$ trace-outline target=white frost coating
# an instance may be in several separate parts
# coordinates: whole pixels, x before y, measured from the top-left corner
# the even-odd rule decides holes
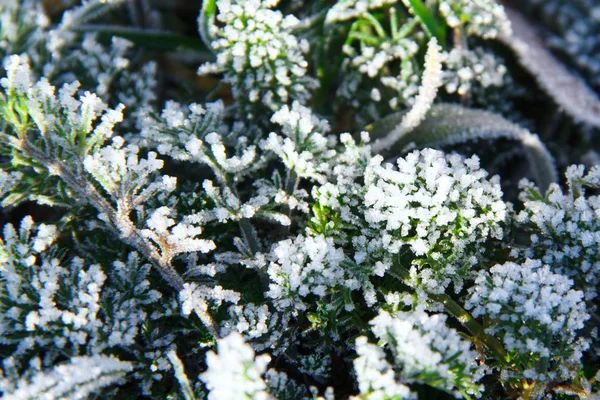
[[[378,316],[370,322],[372,326],[372,331],[393,355],[395,371],[401,370],[400,377],[403,383],[419,382],[429,384],[440,389],[450,392],[455,389],[465,390],[471,394],[478,394],[480,387],[473,382],[477,373],[476,357],[478,353],[471,348],[472,344],[468,341],[463,339],[456,330],[449,328],[446,324],[447,316],[442,314],[429,315],[421,311],[409,313],[401,312],[393,315],[386,312],[380,312]]]
[[[3,399],[8,400],[26,400],[83,399],[94,393],[98,393],[102,388],[119,382],[127,373],[133,371],[133,365],[129,362],[121,361],[115,358],[102,355],[96,355],[89,357],[74,357],[67,363],[56,366],[51,369],[39,372],[30,379],[24,379],[18,382],[15,390],[10,393],[5,393]]]
[[[326,17],[326,23],[332,23],[346,21],[363,15],[364,13],[373,9],[380,8],[386,5],[394,4],[397,0],[340,0],[328,10]]]
[[[261,144],[263,150],[271,151],[277,155],[288,169],[294,171],[300,178],[309,178],[321,183],[326,181],[326,174],[330,168],[329,162],[336,154],[334,147],[336,143],[335,136],[325,136],[330,130],[329,125],[326,120],[321,120],[314,115],[309,108],[303,106],[295,100],[291,108],[285,105],[271,117],[271,122],[281,126],[282,136],[272,132]]]
[[[208,400],[237,400],[247,398],[258,400],[268,400],[270,397],[267,391],[267,386],[262,376],[266,371],[271,358],[268,354],[256,356],[251,346],[245,343],[243,338],[239,333],[235,332],[217,342],[217,353],[212,351],[208,353],[206,361],[208,370],[199,376],[210,391],[208,395]]]
[[[549,268],[540,261],[528,259],[519,264],[510,262],[492,267],[489,271],[480,271],[477,276],[475,286],[469,290],[470,297],[465,305],[475,317],[486,316],[492,323],[487,332],[501,339],[507,351],[515,351],[528,360],[527,364],[533,366],[533,370],[524,372],[529,379],[550,380],[572,379],[575,373],[581,366],[581,354],[588,346],[587,340],[578,337],[577,331],[582,329],[586,320],[591,317],[587,314],[582,292],[571,289],[573,282],[564,275],[552,273]],[[504,372],[509,376],[519,378],[519,371],[513,371],[509,369]],[[552,368],[543,360],[552,360]]]
[[[363,396],[350,398],[354,400],[365,399],[378,399],[399,398],[404,400],[417,399],[417,395],[410,391],[409,387],[397,381],[395,377],[395,371],[393,367],[386,359],[385,353],[381,347],[368,343],[367,338],[363,336],[356,339],[355,348],[358,356],[354,361],[354,368],[360,392]]]
[[[384,149],[388,149],[405,134],[418,126],[425,117],[428,111],[435,100],[438,89],[442,84],[442,64],[443,58],[441,52],[441,48],[438,44],[436,38],[431,38],[428,44],[428,49],[425,58],[425,67],[419,92],[411,109],[403,118],[400,124],[394,129],[384,138],[375,142],[372,146],[373,152],[380,152]]]

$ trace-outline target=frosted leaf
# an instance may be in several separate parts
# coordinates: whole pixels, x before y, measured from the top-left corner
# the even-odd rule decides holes
[[[99,393],[102,388],[122,382],[125,375],[133,370],[133,363],[121,361],[111,356],[96,355],[89,357],[73,357],[68,362],[37,373],[31,377],[17,382],[15,390],[4,394],[4,399],[13,400],[37,399],[41,400],[64,399],[83,399],[92,394]]]
[[[552,183],[558,180],[553,157],[538,136],[492,112],[467,108],[454,104],[439,104],[433,106],[421,124],[412,131],[401,137],[391,150],[403,152],[411,148],[433,147],[453,145],[469,141],[490,140],[505,138],[517,141],[522,145],[525,151],[535,179],[542,188],[546,188]],[[373,137],[381,137],[399,126],[404,117],[403,112],[388,116],[372,125],[371,129]]]
[[[307,108],[295,101],[291,108],[285,105],[271,117],[271,122],[281,126],[282,136],[272,132],[269,137],[261,142],[261,147],[276,154],[288,169],[294,171],[298,177],[311,179],[324,183],[326,174],[330,167],[329,161],[336,155],[334,148],[336,138],[324,136],[330,129],[327,121],[319,119]]]
[[[181,303],[181,308],[183,316],[189,316],[196,308],[206,311],[210,302],[214,302],[218,306],[224,301],[235,304],[240,300],[240,294],[234,291],[225,289],[218,285],[213,287],[205,286],[199,286],[194,283],[185,283],[182,290],[179,293],[179,299]]]
[[[546,47],[530,21],[526,20],[520,13],[507,7],[507,12],[512,24],[514,33],[510,36],[501,36],[501,40],[516,53],[520,62],[534,77],[543,90],[568,114],[576,120],[595,126],[600,128],[600,98],[582,79],[568,70]]]
[[[177,223],[170,217],[175,215],[171,208],[164,206],[154,211],[146,223],[148,228],[140,231],[142,236],[151,240],[162,249],[162,257],[169,259],[181,253],[198,252],[206,253],[215,249],[216,245],[213,241],[199,238],[198,236],[202,233],[201,227],[194,222],[195,218],[191,217],[184,218],[183,221]]]
[[[438,89],[442,84],[442,60],[441,49],[435,38],[431,38],[428,45],[428,49],[425,58],[425,67],[419,92],[412,107],[402,118],[401,122],[395,127],[383,138],[376,141],[372,146],[373,152],[379,152],[385,149],[389,149],[405,135],[418,126],[425,117],[428,111],[431,107],[436,97]]]

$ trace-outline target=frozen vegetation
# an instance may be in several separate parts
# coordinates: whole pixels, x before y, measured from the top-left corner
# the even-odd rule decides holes
[[[595,0],[337,0],[81,0],[0,0],[0,192],[2,232],[0,241],[0,392],[5,399],[164,399],[254,400],[552,399],[600,398],[600,97],[600,7]]]

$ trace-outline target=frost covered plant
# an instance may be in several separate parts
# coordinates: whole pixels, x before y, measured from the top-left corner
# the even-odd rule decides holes
[[[510,23],[504,11],[503,6],[491,0],[441,0],[439,3],[439,11],[444,17],[449,27],[462,30],[471,35],[480,36],[485,39],[492,39],[498,37],[499,35],[510,36],[511,30]]]
[[[207,362],[208,370],[199,377],[206,385],[210,392],[207,399],[224,399],[231,400],[245,398],[258,399],[269,399],[266,384],[262,376],[266,371],[270,358],[269,354],[256,357],[252,348],[245,343],[241,335],[237,333],[233,333],[217,342],[217,353],[211,352],[207,353]]]
[[[42,49],[36,45],[44,40],[44,32],[50,23],[49,19],[44,12],[42,5],[34,0],[21,0],[19,1],[4,1],[0,3],[0,11],[2,17],[0,21],[0,46],[3,56],[14,54],[20,54],[27,51],[35,58],[42,58],[39,53]]]
[[[444,49],[443,58],[449,53],[453,58],[448,64],[449,70],[445,72],[446,82],[460,80],[462,95],[473,87],[501,86],[505,67],[501,64],[493,66],[498,70],[492,73],[489,63],[497,64],[493,56],[474,56],[483,49],[469,50],[468,38],[493,39],[501,35],[508,38],[511,33],[509,21],[502,6],[493,1],[444,1],[423,3],[419,0],[403,0],[403,7],[395,2],[381,1],[338,1],[327,13],[325,22],[331,25],[352,21],[343,48],[343,60],[344,80],[338,90],[338,95],[345,99],[347,103],[358,109],[361,120],[376,120],[380,118],[382,110],[396,111],[415,102],[419,81],[418,77],[423,71],[419,56],[433,38]],[[455,30],[454,38],[449,40],[448,29]],[[456,66],[459,61],[463,64],[470,61],[471,65]],[[457,92],[458,83],[450,93]],[[420,84],[425,86],[425,77]],[[437,19],[438,14],[444,18]]]
[[[365,173],[364,219],[369,227],[380,233],[380,246],[391,255],[400,254],[406,247],[414,254],[410,274],[410,284],[432,293],[442,293],[452,281],[457,292],[461,290],[465,279],[469,277],[471,268],[478,264],[484,256],[485,241],[489,239],[503,239],[502,223],[506,214],[506,205],[501,199],[502,194],[497,176],[488,181],[486,171],[480,169],[478,157],[463,160],[459,155],[446,155],[436,150],[427,149],[413,152],[397,161],[397,171],[390,164],[382,165],[382,157],[376,156],[370,162]]]
[[[39,399],[48,400],[57,398],[66,399],[77,399],[84,398],[103,388],[123,381],[124,376],[134,368],[131,363],[119,360],[113,357],[96,355],[91,357],[74,357],[70,361],[47,370],[39,370],[39,358],[37,363],[38,372],[28,374],[32,376],[21,378],[14,386],[4,379],[0,379],[0,386],[6,395],[2,397],[10,400]],[[5,360],[5,366],[11,361]]]
[[[510,262],[492,267],[489,271],[479,271],[474,287],[470,289],[470,296],[465,307],[471,310],[474,316],[485,316],[489,321],[487,332],[500,338],[507,352],[505,358],[497,361],[502,370],[501,380],[510,385],[519,382],[531,392],[542,394],[549,384],[577,379],[577,371],[581,366],[582,352],[587,349],[588,341],[579,336],[584,324],[591,317],[587,314],[582,292],[572,289],[573,281],[562,275],[554,273],[539,260],[528,259],[519,264]]]
[[[450,51],[445,61],[445,67],[443,80],[445,90],[451,94],[456,93],[461,96],[465,96],[471,92],[475,84],[484,89],[491,87],[502,87],[507,70],[506,66],[497,59],[493,54],[484,52],[480,49],[473,50],[455,49]]]
[[[356,18],[366,14],[367,12],[384,6],[393,4],[396,0],[343,0],[335,3],[328,11],[326,17],[326,22],[328,23],[344,21]]]
[[[360,392],[360,396],[352,397],[352,399],[411,399],[416,398],[415,394],[411,392],[409,387],[397,381],[394,368],[386,359],[386,354],[382,348],[373,344],[369,343],[366,337],[363,336],[356,339],[356,351],[358,356],[354,361],[354,369],[356,374]]]
[[[222,25],[211,25],[207,31],[211,39],[210,45],[217,56],[216,63],[203,64],[197,72],[202,75],[210,73],[223,73],[225,82],[231,85],[234,97],[239,101],[239,114],[257,118],[262,111],[275,111],[294,100],[305,102],[310,96],[310,89],[315,87],[316,81],[307,74],[308,63],[305,56],[309,49],[308,41],[298,38],[293,31],[299,24],[299,20],[292,15],[283,16],[281,12],[273,9],[279,2],[262,0],[240,1],[217,1],[217,23]]]
[[[357,338],[357,351],[359,356],[354,363],[362,393],[369,382],[368,398],[374,398],[372,391],[377,388],[389,398],[399,394],[404,398],[408,397],[408,390],[391,381],[388,388],[373,378],[385,371],[400,371],[400,382],[405,383],[419,382],[439,388],[450,393],[478,396],[482,387],[475,383],[479,374],[476,362],[476,352],[471,349],[472,344],[465,340],[453,329],[446,326],[446,315],[430,315],[420,312],[391,314],[382,312],[370,322],[372,331],[382,344],[392,355],[393,365],[388,365],[383,350],[365,342],[365,337]],[[376,379],[385,379],[386,373]],[[401,392],[396,394],[388,393],[392,391]],[[368,382],[360,382],[364,378]]]
[[[517,216],[517,221],[530,236],[530,243],[528,247],[514,252],[525,257],[540,259],[551,267],[553,272],[562,274],[572,279],[578,289],[584,291],[586,300],[591,303],[597,296],[600,277],[600,198],[596,195],[586,195],[586,189],[600,188],[600,169],[596,166],[586,173],[582,165],[568,167],[566,174],[568,191],[564,192],[558,185],[552,185],[544,194],[533,184],[526,181],[521,182],[522,191],[520,197],[525,207]]]
[[[88,266],[81,258],[74,258],[68,263],[57,258],[55,243],[57,231],[55,226],[42,224],[35,226],[31,217],[25,217],[17,230],[10,224],[4,227],[4,239],[0,248],[2,262],[0,291],[2,315],[0,319],[0,342],[5,349],[11,349],[10,365],[18,370],[31,363],[39,363],[44,367],[49,367],[66,355],[73,357],[87,355],[99,355],[117,349],[150,365],[158,358],[153,352],[157,350],[161,353],[173,340],[159,333],[156,343],[140,341],[139,336],[143,329],[154,336],[158,333],[148,319],[159,321],[172,312],[169,307],[160,307],[161,293],[151,288],[148,278],[150,265],[141,265],[138,254],[131,253],[125,262],[115,261],[107,269],[98,264]],[[144,374],[138,374],[137,378],[144,380]]]
[[[311,113],[310,109],[303,106],[296,100],[292,105],[291,110],[286,104],[272,116],[271,122],[281,126],[283,137],[272,132],[262,145],[263,149],[273,152],[279,157],[287,169],[300,178],[307,178],[322,183],[326,181],[325,175],[330,168],[330,162],[336,154],[334,148],[336,141],[335,136],[324,136],[330,129],[327,121],[321,120]],[[295,188],[287,188],[289,192]]]
[[[600,392],[597,375],[599,209],[598,142],[594,137],[600,116],[599,97],[543,46],[554,41],[517,12],[494,0],[306,0],[220,0],[186,1],[60,0],[56,1],[0,0],[0,218],[5,227],[0,246],[0,394],[1,398],[232,399],[304,400],[437,398],[440,394],[463,398],[539,398]],[[522,9],[544,10],[544,23],[566,10],[551,32],[577,31],[554,39],[573,44],[578,66],[593,75],[594,11],[589,2],[526,1]],[[567,170],[567,186],[557,186],[558,174]],[[537,136],[523,127],[544,127]]]

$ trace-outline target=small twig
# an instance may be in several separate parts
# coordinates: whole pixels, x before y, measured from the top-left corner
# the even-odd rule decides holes
[[[178,292],[184,288],[184,280],[172,267],[169,260],[164,257],[143,238],[138,230],[128,217],[117,211],[97,190],[91,183],[81,176],[75,174],[61,163],[41,152],[26,139],[20,140],[12,137],[10,145],[44,164],[51,174],[60,177],[67,186],[76,193],[80,200],[87,203],[106,216],[108,221],[116,230],[122,241],[133,247],[143,255],[170,285],[174,289]],[[196,307],[195,312],[214,338],[219,338],[219,327],[208,312]]]

